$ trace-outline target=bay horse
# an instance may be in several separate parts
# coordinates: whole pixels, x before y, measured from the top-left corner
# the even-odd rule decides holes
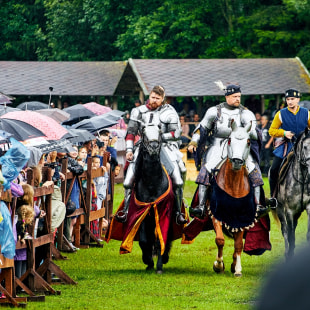
[[[134,191],[135,195],[135,204],[139,206],[145,206],[149,211],[141,223],[139,230],[139,245],[142,251],[142,260],[147,266],[147,270],[154,270],[154,265],[153,256],[157,255],[158,258],[156,268],[157,273],[162,273],[163,265],[167,263],[169,259],[169,253],[172,241],[171,236],[174,196],[171,190],[171,182],[168,175],[161,162],[160,157],[161,143],[162,145],[160,128],[156,125],[147,124],[143,129],[139,153],[137,160]],[[163,202],[167,197],[169,201]]]
[[[224,236],[224,232],[234,238],[234,246],[233,261],[231,265],[231,271],[237,277],[242,277],[241,255],[243,248],[243,240],[244,230],[254,226],[256,214],[256,208],[252,186],[250,184],[246,168],[245,163],[250,151],[250,138],[249,134],[252,124],[251,122],[244,127],[238,127],[236,123],[232,120],[231,125],[232,131],[227,142],[227,156],[218,172],[214,177],[212,184],[212,191],[209,208],[209,214],[212,218],[213,225],[216,235],[215,241],[218,249],[217,257],[213,265],[214,271],[218,273],[224,272],[223,249],[225,241]]]
[[[276,210],[276,214],[281,224],[281,229],[285,244],[285,256],[287,261],[294,255],[295,243],[295,230],[297,226],[299,217],[306,210],[308,217],[307,241],[310,242],[310,178],[310,133],[307,127],[297,139],[293,148],[287,158],[287,165],[282,165],[278,182],[278,189],[276,195],[278,202],[278,206]]]

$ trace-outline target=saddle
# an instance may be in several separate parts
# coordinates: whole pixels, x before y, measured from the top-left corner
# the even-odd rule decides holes
[[[225,192],[231,196],[235,198],[240,198],[244,197],[248,195],[250,191],[250,186],[247,169],[243,167],[239,170],[232,170],[232,163],[227,159],[220,168],[216,178],[217,185]]]
[[[288,170],[291,165],[292,161],[294,157],[294,150],[290,151],[288,155],[283,160],[281,164],[280,171],[279,170],[278,184],[281,184],[284,179],[286,176]]]

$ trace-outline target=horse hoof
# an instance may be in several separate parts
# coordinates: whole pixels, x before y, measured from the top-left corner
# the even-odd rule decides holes
[[[159,274],[163,274],[163,270],[157,270],[156,273]]]
[[[235,266],[232,262],[231,267],[231,273],[234,273],[235,275]]]
[[[239,273],[235,272],[237,273],[234,273],[234,275],[237,279],[238,278],[242,277],[242,273],[241,272]]]
[[[213,269],[216,273],[220,274],[218,273],[224,273],[225,267],[224,262],[219,263],[218,261],[215,261],[213,265]]]
[[[154,270],[154,266],[153,265],[149,265],[146,267],[146,271],[150,271]]]

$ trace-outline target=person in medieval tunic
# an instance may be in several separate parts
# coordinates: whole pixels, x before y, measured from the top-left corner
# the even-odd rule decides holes
[[[310,122],[309,111],[305,108],[299,106],[301,94],[298,90],[290,88],[285,92],[285,96],[287,107],[277,112],[273,120],[269,130],[269,135],[276,138],[273,163],[270,169],[269,179],[270,185],[270,195],[272,200],[276,203],[275,192],[276,194],[276,188],[280,166],[283,160],[293,147],[294,140],[300,133],[304,131],[306,127],[310,127]]]

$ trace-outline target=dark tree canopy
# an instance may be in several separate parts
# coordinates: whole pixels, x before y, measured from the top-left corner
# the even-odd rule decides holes
[[[94,60],[100,61],[123,60],[130,58],[241,58],[264,57],[292,57],[299,56],[308,68],[310,67],[310,22],[308,16],[310,5],[308,1],[300,0],[237,0],[233,1],[221,0],[216,1],[210,0],[201,1],[185,0],[163,0],[159,1],[141,0],[130,1],[117,0],[0,0],[0,60],[20,60],[69,61],[77,60],[81,61]]]

